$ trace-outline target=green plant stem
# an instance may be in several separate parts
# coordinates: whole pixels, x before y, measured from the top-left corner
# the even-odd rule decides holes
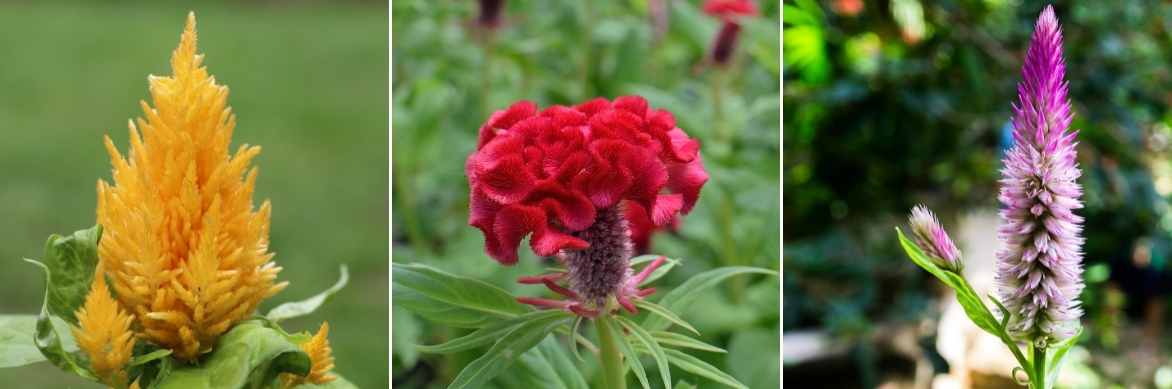
[[[604,313],[594,320],[599,337],[600,349],[599,357],[602,369],[605,387],[616,389],[626,389],[625,373],[616,341],[613,335],[612,329],[613,325],[609,314]]]
[[[710,79],[713,108],[713,124],[716,128],[716,139],[721,143],[727,144],[731,142],[731,135],[729,132],[728,127],[724,120],[723,96],[724,84],[725,80],[724,73],[724,69],[717,69]]]
[[[1000,328],[999,333],[995,334],[1009,349],[1018,361],[1021,368],[1026,372],[1031,385],[1034,382],[1036,373],[1034,367],[1021,351],[1014,340],[1009,337],[1004,328]],[[975,300],[980,302],[981,309],[990,317],[995,317],[969,283],[962,278],[960,284],[961,288],[957,292],[972,296]]]
[[[1033,347],[1033,353],[1034,357],[1033,362],[1035,370],[1033,381],[1031,381],[1031,386],[1035,389],[1048,389],[1045,382],[1046,376],[1046,365],[1045,361],[1046,357],[1046,347]]]

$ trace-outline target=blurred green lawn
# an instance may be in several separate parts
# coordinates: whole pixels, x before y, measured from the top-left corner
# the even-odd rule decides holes
[[[281,302],[305,298],[333,284],[343,263],[351,268],[352,283],[316,314],[286,323],[288,330],[312,330],[328,318],[338,371],[362,388],[387,387],[387,326],[387,175],[387,12],[385,4],[203,5],[196,7],[201,48],[211,73],[231,88],[230,104],[239,117],[234,142],[263,145],[256,202],[271,198],[274,208],[271,233],[272,249],[290,287],[263,305],[264,311]],[[50,233],[67,233],[95,223],[95,182],[109,177],[110,163],[102,146],[102,134],[110,134],[121,150],[127,148],[126,120],[140,115],[138,100],[147,98],[147,74],[169,74],[168,59],[178,40],[189,6],[110,4],[30,4],[0,4],[0,159],[0,310],[0,314],[33,314],[40,307],[43,291],[42,274],[34,267],[20,262],[21,257],[39,257],[44,240]],[[93,387],[43,362],[34,366],[0,370],[0,381],[24,388]]]

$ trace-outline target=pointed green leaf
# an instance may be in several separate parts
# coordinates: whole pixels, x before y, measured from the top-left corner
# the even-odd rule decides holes
[[[721,353],[728,353],[724,349],[711,345],[685,335],[664,331],[652,331],[651,334],[661,345],[666,345],[705,351]]]
[[[669,367],[667,358],[663,350],[650,333],[625,317],[615,316],[616,321],[625,328],[649,350],[656,363],[661,375],[662,381],[665,389],[670,389],[671,380]]]
[[[570,342],[572,351],[574,355],[578,361],[584,361],[578,349],[578,343],[575,338],[579,333],[579,327],[584,319],[583,317],[577,317],[574,322],[571,328],[571,338]]]
[[[150,362],[164,358],[172,354],[172,350],[168,349],[158,349],[151,352],[135,356],[129,361],[128,366],[138,366],[146,364]]]
[[[491,348],[478,358],[470,363],[462,370],[448,387],[450,389],[479,388],[483,387],[491,380],[515,362],[522,354],[535,346],[558,326],[568,324],[570,318],[563,316],[554,316],[524,322],[502,336]]]
[[[420,345],[416,347],[419,351],[430,353],[451,353],[473,349],[485,345],[493,343],[501,339],[501,337],[510,332],[516,327],[530,321],[561,317],[569,317],[565,311],[547,310],[545,311],[534,311],[511,319],[499,321],[477,330],[469,334],[438,345]]]
[[[1000,336],[1001,331],[999,327],[998,322],[984,304],[982,300],[969,285],[962,275],[944,269],[938,266],[911,241],[903,233],[897,226],[897,236],[902,247],[912,262],[927,271],[956,292],[956,296],[958,301],[971,321],[980,328],[996,336]]]
[[[635,305],[639,308],[645,309],[670,321],[671,322],[680,326],[699,336],[700,334],[698,330],[674,313],[659,305],[642,299],[635,299]]]
[[[590,389],[585,378],[579,369],[559,345],[555,337],[547,337],[547,338],[539,344],[537,348],[545,358],[549,361],[563,381],[569,389]]]
[[[666,348],[665,353],[670,362],[685,371],[710,379],[714,381],[734,388],[743,389],[748,389],[748,387],[738,381],[732,376],[701,360],[679,351]]]
[[[701,273],[689,279],[659,300],[659,305],[669,311],[678,312],[683,310],[690,306],[695,299],[704,291],[730,277],[743,274],[757,274],[778,275],[773,270],[752,267],[734,266],[732,267],[722,267]],[[652,315],[643,320],[642,327],[651,330],[664,330],[670,326],[670,321],[660,316]]]
[[[1083,332],[1083,328],[1080,327],[1074,336],[1052,347],[1053,352],[1047,365],[1046,383],[1056,383],[1060,369],[1070,349],[1076,345]]]
[[[533,310],[515,301],[509,293],[495,286],[479,280],[455,275],[421,264],[405,264],[392,263],[392,295],[394,304],[405,308],[427,319],[440,324],[463,328],[479,328],[500,320],[510,318]]]
[[[102,232],[100,225],[89,229],[79,230],[68,236],[51,235],[45,245],[44,256],[39,262],[46,270],[47,283],[46,290],[49,313],[59,317],[71,324],[77,323],[74,313],[82,306],[90,288],[98,259],[97,248]]]
[[[58,318],[50,314],[50,295],[47,291],[40,313],[37,317],[34,343],[44,357],[54,365],[64,370],[78,375],[87,379],[96,381],[96,378],[78,355],[77,347],[74,343],[70,348],[71,333],[68,329],[68,325]],[[46,265],[33,260],[25,259],[25,260],[38,266],[45,272],[47,286],[50,282],[51,270]],[[63,328],[65,335],[59,335],[57,327]]]
[[[301,301],[284,303],[271,310],[266,316],[269,320],[276,322],[283,320],[307,315],[313,312],[325,303],[327,299],[345,287],[349,279],[348,268],[344,265],[340,267],[341,274],[338,281],[334,285],[322,292],[307,299]]]

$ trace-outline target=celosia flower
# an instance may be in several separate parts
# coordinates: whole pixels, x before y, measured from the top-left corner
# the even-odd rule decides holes
[[[286,373],[281,376],[285,387],[290,388],[306,383],[325,384],[334,381],[337,377],[330,372],[334,366],[334,360],[328,339],[329,327],[328,322],[323,322],[318,331],[312,338],[298,346],[310,356],[311,365],[309,374],[302,376]]]
[[[630,277],[631,236],[670,222],[676,215],[690,211],[708,177],[699,155],[699,144],[676,126],[672,113],[649,108],[645,99],[630,95],[611,102],[601,98],[573,107],[553,106],[539,112],[533,103],[523,101],[493,115],[481,129],[478,149],[467,159],[466,170],[471,190],[469,223],[484,232],[488,254],[506,266],[517,261],[517,248],[523,238],[531,233],[530,246],[538,256],[557,256],[568,268],[569,289],[560,292],[593,307],[601,304],[607,297],[624,295]],[[628,220],[645,217],[651,223],[631,225]],[[562,275],[549,276],[547,286]],[[642,229],[632,233],[631,227]]]
[[[71,329],[79,348],[89,357],[91,369],[101,382],[112,387],[121,387],[126,384],[127,378],[126,366],[132,356],[135,340],[134,334],[130,328],[133,319],[131,315],[121,308],[111,295],[104,278],[100,276],[95,276],[83,306],[75,314],[79,325]]]
[[[963,263],[960,252],[952,241],[947,232],[941,225],[936,215],[923,205],[918,205],[913,208],[909,217],[909,221],[916,245],[940,267],[959,273],[963,270]]]
[[[120,304],[134,314],[143,338],[174,351],[174,357],[190,361],[212,348],[216,339],[235,323],[250,316],[261,300],[283,290],[285,283],[273,284],[279,269],[272,261],[268,248],[270,206],[267,200],[255,211],[251,200],[257,172],[248,165],[261,148],[243,145],[231,156],[228,151],[236,119],[226,104],[229,89],[216,83],[201,64],[204,56],[196,54],[195,15],[190,13],[178,47],[171,56],[172,77],[148,77],[154,108],[142,101],[145,118],[130,123],[130,153],[123,157],[108,136],[104,139],[113,164],[114,184],[98,181],[98,222],[105,228],[98,253]]]
[[[1072,212],[1081,207],[1081,188],[1077,181],[1081,173],[1076,161],[1076,132],[1068,130],[1072,117],[1065,78],[1061,31],[1052,7],[1047,6],[1038,19],[1022,70],[1023,80],[1018,84],[1019,102],[1014,105],[1014,146],[1005,154],[999,199],[1003,205],[999,235],[1003,243],[998,252],[997,280],[1001,297],[1010,314],[1008,330],[1015,339],[1045,345],[1068,339],[1077,331],[1082,313],[1078,297],[1083,288],[1081,263],[1083,238],[1081,234],[1083,218]]]
[[[711,52],[711,60],[718,65],[724,65],[728,63],[736,46],[741,27],[739,21],[741,17],[754,16],[758,14],[757,6],[750,0],[707,0],[703,6],[704,12],[721,19],[723,24],[714,41]]]

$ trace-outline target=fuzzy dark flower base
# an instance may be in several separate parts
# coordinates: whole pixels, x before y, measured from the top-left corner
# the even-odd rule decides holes
[[[638,289],[639,284],[664,262],[663,258],[657,259],[636,276],[632,272],[629,259],[632,253],[629,227],[621,209],[613,207],[600,210],[593,225],[572,235],[589,243],[590,247],[580,250],[562,250],[557,257],[566,267],[568,271],[530,277],[521,277],[518,282],[524,284],[544,284],[551,290],[569,299],[555,300],[527,297],[518,298],[519,302],[545,308],[558,308],[567,310],[586,317],[594,317],[605,307],[610,296],[614,296],[619,304],[631,313],[638,313],[632,299],[645,297],[655,292],[654,288]],[[557,283],[564,279],[568,282],[568,288]]]

